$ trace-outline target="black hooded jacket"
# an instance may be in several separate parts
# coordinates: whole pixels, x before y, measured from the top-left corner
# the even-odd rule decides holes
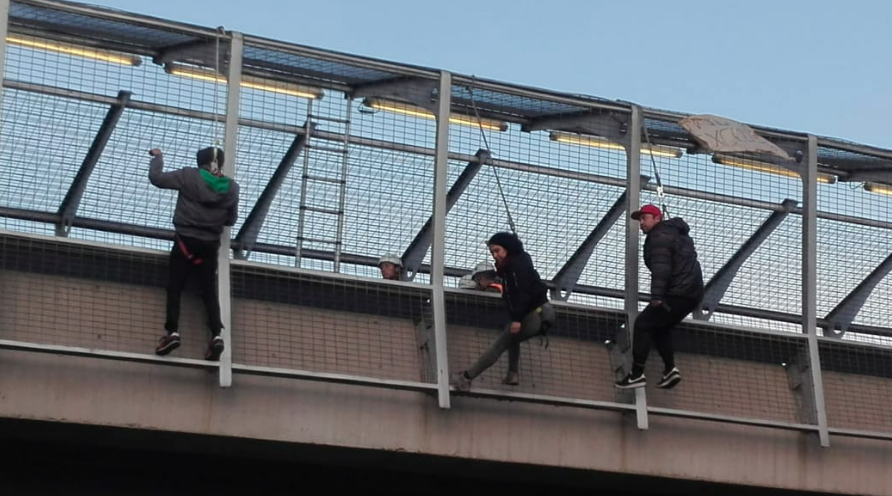
[[[681,218],[673,218],[657,223],[647,235],[643,250],[644,261],[651,274],[651,296],[655,301],[668,296],[702,299],[704,290],[703,276],[693,241],[689,236],[690,226]]]
[[[522,242],[511,233],[498,233],[489,240],[489,244],[496,244],[502,246],[507,251],[508,255],[504,263],[496,265],[498,275],[503,279],[503,291],[502,296],[507,305],[509,314],[512,321],[520,322],[528,314],[543,304],[548,302],[547,287],[534,267],[531,257],[523,248]]]

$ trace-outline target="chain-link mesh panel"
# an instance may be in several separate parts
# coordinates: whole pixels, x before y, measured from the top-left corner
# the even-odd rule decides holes
[[[628,115],[605,116],[593,111],[584,117],[587,133],[564,132],[568,119],[582,119],[579,115],[559,114],[547,100],[534,101],[469,86],[456,87],[452,92],[465,112],[450,128],[450,153],[475,157],[469,161],[452,160],[449,165],[450,186],[461,193],[453,196],[454,206],[447,215],[446,265],[469,273],[478,266],[493,263],[485,241],[497,232],[515,229],[541,278],[567,289],[556,300],[567,297],[576,286],[623,287],[618,281],[624,272],[610,273],[610,266],[622,265],[622,250],[604,250],[613,256],[603,260],[575,252],[593,252],[608,242],[623,244],[624,234],[613,240],[606,236],[619,217],[608,212],[622,201],[622,185],[626,170],[626,155],[621,143],[597,139],[595,133],[617,135]],[[538,346],[538,336],[521,344],[520,375],[522,392],[613,401],[612,376],[605,340],[608,331],[597,324],[599,317],[573,311],[555,327],[548,350]],[[469,297],[455,297],[447,310],[450,338],[450,366],[465,370],[487,352],[509,321],[504,302],[497,298],[475,300]],[[502,116],[493,109],[522,105],[529,109],[554,110],[555,116],[542,117],[543,124],[532,131],[498,119]],[[499,388],[510,351],[504,351],[494,368],[480,376],[475,387]],[[611,337],[619,327],[616,316],[607,319]],[[595,387],[585,378],[602,377]],[[543,127],[552,117],[555,128]],[[483,100],[477,105],[478,93]]]
[[[293,141],[279,152],[278,166],[258,164],[239,170],[239,176],[247,178],[276,178],[279,184],[266,183],[263,194],[270,198],[264,218],[249,219],[239,227],[241,242],[252,229],[258,244],[291,249],[296,257],[288,265],[381,278],[376,262],[385,255],[402,257],[431,214],[433,179],[434,122],[431,102],[436,80],[415,81],[406,79],[395,89],[391,85],[365,87],[363,96],[348,98],[336,90],[327,90],[314,98],[298,97],[273,93],[242,103],[242,117],[263,122],[280,122],[292,131],[285,135]],[[254,62],[267,64],[275,60],[292,60],[294,55],[265,48],[262,53],[248,50],[259,58]],[[304,100],[285,113],[288,99]],[[257,253],[252,259],[267,261],[273,258]],[[278,263],[289,261],[280,255]]]
[[[6,89],[3,94],[3,128],[1,137],[4,166],[0,171],[1,204],[16,210],[43,212],[46,219],[61,224],[62,218],[51,219],[51,215],[65,215],[70,236],[156,248],[164,244],[146,239],[159,233],[148,234],[145,229],[170,230],[176,193],[152,187],[148,179],[149,148],[160,148],[164,153],[166,171],[196,166],[196,150],[217,143],[222,149],[223,115],[227,93],[223,78],[206,77],[203,72],[213,71],[215,56],[224,54],[216,39],[208,39],[189,54],[192,59],[210,60],[211,68],[192,67],[193,72],[181,72],[174,61],[162,68],[132,54],[101,49],[13,32],[7,43]],[[135,237],[117,237],[100,232],[113,230],[112,224],[127,225],[143,232]],[[83,218],[107,222],[107,229],[70,229]],[[160,45],[165,33],[158,32]]]
[[[165,254],[146,251],[124,251],[72,242],[4,236],[0,238],[2,259],[3,310],[0,314],[0,335],[3,339],[33,343],[70,346],[99,350],[151,354],[164,331],[165,315],[165,288],[167,277],[167,258]],[[175,354],[182,358],[202,358],[209,337],[204,310],[195,284],[187,284],[181,303],[180,331],[182,336],[182,347]]]
[[[556,316],[554,324],[544,336],[538,335],[519,343],[518,366],[519,385],[503,384],[509,368],[510,349],[503,350],[496,362],[473,381],[473,388],[525,393],[558,397],[604,401],[619,401],[619,395],[613,387],[614,370],[622,365],[622,354],[613,352],[610,344],[617,339],[617,333],[623,332],[624,315],[611,312],[597,312],[579,306],[556,303],[554,307]],[[478,360],[489,356],[509,320],[503,302],[498,294],[473,291],[449,290],[446,299],[449,364],[450,371],[461,372],[474,367]]]
[[[861,333],[864,327],[885,328],[889,327],[888,310],[892,302],[892,280],[886,276],[892,267],[892,217],[888,214],[892,206],[892,188],[877,182],[846,181],[837,183],[831,188],[819,188],[819,208],[825,218],[820,218],[818,224],[818,317],[826,318],[825,335],[839,333],[845,339],[892,345],[892,331]],[[829,147],[819,147],[819,163],[836,164],[871,170],[878,159]]]
[[[240,216],[232,231],[238,257],[234,280],[233,348],[238,363],[316,372],[336,372],[388,379],[435,381],[429,275],[438,81],[435,71],[343,56],[249,37],[244,51],[235,174],[241,186]],[[90,7],[13,5],[0,124],[0,228],[80,239],[87,244],[3,236],[4,331],[6,338],[118,351],[150,352],[163,325],[165,281],[176,193],[151,187],[147,178],[148,148],[162,148],[167,170],[195,166],[195,151],[223,140],[229,52],[226,34],[144,18],[140,23],[72,12]],[[521,345],[520,386],[501,385],[507,355],[476,381],[481,387],[626,402],[610,385],[628,359],[627,335],[618,309],[624,307],[626,218],[623,209],[630,114],[603,100],[529,90],[455,76],[451,96],[445,259],[447,287],[459,287],[460,277],[491,258],[483,242],[495,232],[510,229],[509,214],[543,278],[556,290],[558,316],[546,349],[534,338]],[[678,123],[651,112],[641,152],[642,203],[661,203],[655,192],[659,172],[670,216],[684,217],[697,246],[712,306],[699,323],[685,322],[676,332],[683,383],[672,391],[653,390],[650,405],[732,416],[814,424],[809,362],[801,329],[802,184],[794,172],[752,161],[701,153]],[[840,342],[822,342],[830,423],[845,428],[888,430],[882,415],[885,347],[850,347],[850,340],[888,345],[889,253],[888,159],[849,151],[858,148],[835,141],[819,149],[818,324],[843,335]],[[504,301],[479,292],[449,291],[446,311],[451,368],[466,367],[484,353],[506,323]],[[206,338],[203,310],[192,285],[182,301],[183,357],[201,357]],[[379,259],[398,258],[415,285],[383,282]],[[649,293],[650,273],[640,260],[639,291]],[[658,358],[648,361],[647,378],[660,377]],[[789,148],[802,148],[798,138],[772,140]],[[83,186],[80,202],[64,200]]]
[[[682,324],[672,331],[676,354],[675,361],[683,380],[671,390],[660,389],[655,386],[663,372],[663,364],[654,350],[646,367],[648,405],[727,416],[792,423],[816,424],[812,382],[810,376],[807,342],[804,336],[760,332],[727,326],[692,324]]]
[[[828,339],[821,339],[820,347],[824,392],[829,428],[849,429],[878,432],[892,435],[892,417],[888,408],[892,402],[892,391],[889,387],[889,382],[892,377],[892,349]]]
[[[718,322],[775,330],[788,330],[788,325],[771,317],[772,312],[795,316],[801,309],[801,217],[791,211],[802,202],[801,181],[796,174],[753,160],[738,159],[717,154],[679,154],[677,158],[654,155],[655,165],[647,153],[648,147],[644,142],[642,149],[642,171],[653,171],[654,164],[667,191],[664,201],[670,217],[681,217],[690,227],[690,235],[694,240],[707,288],[704,304],[713,312],[717,306],[732,307],[716,317]],[[642,196],[642,203],[659,204],[655,182],[651,180]],[[649,292],[650,279],[642,259],[640,285],[642,292]],[[733,306],[743,310],[756,309],[763,310],[763,317],[754,319],[750,312],[733,311]],[[648,125],[656,129],[672,127],[672,123],[648,120]]]
[[[436,381],[430,371],[427,352],[432,343],[430,297],[427,289],[377,281],[350,278],[332,279],[320,273],[285,272],[257,264],[245,265],[234,262],[232,279],[233,289],[233,362],[242,365],[280,368],[310,372],[347,374],[373,378],[412,381]]]
[[[892,433],[888,406],[892,401],[887,383],[892,376],[890,346],[892,342],[892,332],[887,331],[890,300],[890,281],[887,275],[892,267],[892,226],[889,211],[892,201],[880,170],[885,162],[879,158],[821,145],[818,151],[819,168],[833,172],[841,168],[840,181],[831,188],[820,188],[818,197],[819,209],[822,213],[818,223],[818,317],[824,319],[823,334],[841,339],[821,339],[820,345],[824,392],[829,427],[887,433]],[[860,170],[865,180],[860,181],[844,172],[851,169]]]

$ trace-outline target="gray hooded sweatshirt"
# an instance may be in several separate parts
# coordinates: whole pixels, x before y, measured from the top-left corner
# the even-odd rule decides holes
[[[151,159],[149,171],[149,180],[155,186],[164,189],[173,189],[178,191],[178,197],[173,219],[173,223],[177,233],[185,237],[207,241],[219,240],[224,226],[234,226],[238,216],[239,186],[236,181],[224,176],[216,176],[205,170],[193,166],[167,172],[163,171],[163,157],[159,155]]]

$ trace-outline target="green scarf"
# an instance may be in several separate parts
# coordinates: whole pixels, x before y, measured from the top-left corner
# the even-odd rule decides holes
[[[217,176],[204,169],[200,169],[201,175],[202,177],[212,190],[218,193],[226,193],[229,191],[231,183],[229,178],[225,176]]]

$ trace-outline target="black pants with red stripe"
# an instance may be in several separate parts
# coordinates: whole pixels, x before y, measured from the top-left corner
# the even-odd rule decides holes
[[[216,274],[217,276],[219,241],[207,241],[184,237],[178,235],[178,239],[182,242],[186,250],[193,258],[189,259],[178,241],[175,240],[169,259],[169,274],[167,290],[166,317],[165,329],[170,333],[178,331],[182,293],[188,278],[194,276],[198,278],[199,287],[207,314],[207,323],[212,336],[218,336],[222,328]],[[202,263],[194,263],[200,259]]]

